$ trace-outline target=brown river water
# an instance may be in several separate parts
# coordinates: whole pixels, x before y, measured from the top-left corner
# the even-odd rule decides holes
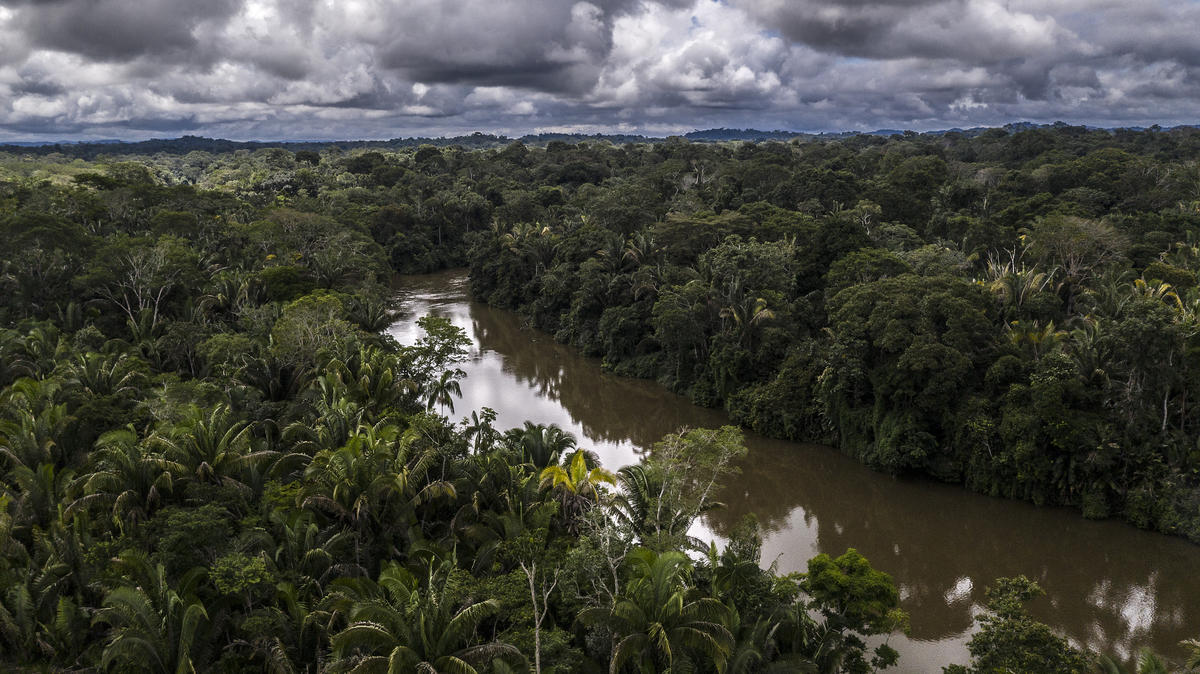
[[[728,507],[709,514],[693,533],[720,542],[746,513],[755,513],[764,529],[763,564],[776,563],[780,572],[803,570],[808,559],[821,552],[836,556],[852,546],[895,579],[912,622],[909,635],[893,635],[888,642],[902,654],[897,672],[939,672],[943,665],[968,662],[967,644],[988,583],[996,577],[1024,574],[1038,582],[1047,594],[1033,602],[1032,613],[1076,644],[1127,658],[1146,645],[1174,659],[1184,656],[1179,640],[1200,637],[1200,546],[1114,521],[1088,521],[1072,510],[1047,508],[970,493],[959,486],[877,474],[829,447],[785,442],[747,433],[748,457],[719,497]],[[519,426],[525,421],[557,424],[574,435],[581,446],[595,450],[610,470],[632,462],[658,438],[682,428],[716,427],[730,422],[722,411],[698,407],[651,381],[628,379],[602,372],[599,363],[525,325],[520,316],[471,301],[464,271],[399,278],[404,317],[388,331],[402,344],[412,343],[421,335],[414,319],[430,313],[448,318],[474,340],[453,418],[461,418],[485,406],[495,409],[500,430]]]

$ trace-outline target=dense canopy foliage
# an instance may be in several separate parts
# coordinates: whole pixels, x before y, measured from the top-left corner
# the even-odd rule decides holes
[[[661,440],[637,466],[605,467],[557,427],[497,428],[490,410],[454,410],[466,337],[445,319],[421,318],[421,341],[400,346],[382,332],[395,321],[389,275],[469,263],[475,294],[600,357],[618,373],[655,378],[707,405],[725,405],[741,424],[779,437],[830,440],[879,469],[933,474],[990,493],[1081,507],[1088,516],[1120,515],[1140,525],[1200,538],[1200,462],[1193,405],[1200,208],[1199,133],[1111,134],[1066,128],[973,138],[900,136],[786,144],[510,145],[499,149],[263,150],[127,158],[0,155],[0,552],[0,666],[113,671],[870,671],[896,662],[884,636],[905,626],[896,585],[855,551],[815,557],[803,575],[761,569],[759,529],[749,520],[722,550],[687,537],[692,523],[714,505],[709,493],[745,451],[737,428],[682,430]],[[999,582],[972,649],[971,672],[1039,659],[1079,672],[1087,659],[1022,611],[1037,586],[1015,578]]]
[[[1007,135],[999,129],[971,139],[951,134],[818,142],[705,146],[669,143],[651,148],[575,148],[562,153],[589,156],[608,173],[600,185],[562,186],[567,202],[516,220],[493,216],[493,228],[471,236],[471,280],[478,298],[527,314],[535,325],[599,358],[616,373],[657,379],[701,404],[724,407],[744,426],[774,437],[832,443],[878,470],[929,475],[990,494],[1079,508],[1088,518],[1121,517],[1140,526],[1200,539],[1200,409],[1197,405],[1200,272],[1200,132],[1111,132],[1066,127]]]

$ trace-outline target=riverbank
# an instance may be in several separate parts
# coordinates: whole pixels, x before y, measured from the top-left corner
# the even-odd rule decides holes
[[[965,661],[965,643],[973,629],[972,618],[982,605],[984,587],[996,577],[1024,574],[1040,582],[1049,595],[1033,604],[1033,613],[1076,643],[1097,650],[1127,655],[1146,645],[1166,654],[1179,654],[1178,640],[1189,638],[1200,620],[1200,589],[1194,581],[1200,549],[1185,541],[1139,530],[1116,521],[1089,521],[1067,508],[1051,508],[975,494],[956,486],[920,479],[897,479],[871,470],[831,448],[785,442],[747,433],[750,455],[718,497],[728,506],[710,514],[704,522],[707,532],[720,539],[747,513],[754,513],[765,528],[763,563],[778,563],[780,571],[801,570],[809,558],[822,552],[836,555],[853,546],[897,580],[904,608],[913,615],[911,635],[891,642],[902,654],[900,671],[935,671],[948,663]],[[600,370],[599,363],[527,326],[518,315],[471,301],[463,271],[399,279],[405,315],[389,332],[403,344],[417,337],[412,318],[429,313],[446,316],[474,340],[456,416],[487,406],[497,410],[497,427],[519,426],[524,420],[557,424],[574,434],[583,446],[596,450],[610,469],[633,461],[649,444],[682,427],[718,426],[729,421],[722,411],[698,407],[653,382],[620,377]]]

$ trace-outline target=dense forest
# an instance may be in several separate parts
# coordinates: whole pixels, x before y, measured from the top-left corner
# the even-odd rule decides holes
[[[660,160],[632,170],[633,178],[607,177],[607,190],[580,185],[568,203],[508,222],[498,217],[492,230],[474,238],[470,256],[472,288],[482,300],[524,312],[533,324],[601,359],[616,373],[657,379],[700,404],[725,407],[737,422],[771,437],[831,443],[881,471],[931,475],[984,493],[1079,508],[1090,518],[1120,517],[1141,526],[1200,540],[1200,468],[1198,386],[1200,231],[1200,132],[1108,133],[1068,128],[1005,135],[869,138],[827,143],[656,147]],[[595,167],[608,151],[593,150]]]
[[[499,148],[263,149],[136,155],[0,154],[0,579],[0,668],[38,671],[867,672],[897,664],[885,636],[906,626],[895,583],[855,551],[814,557],[803,575],[763,570],[759,526],[747,519],[722,550],[686,535],[745,449],[738,428],[696,429],[663,437],[636,466],[606,466],[555,426],[496,427],[490,410],[454,410],[467,337],[444,319],[416,317],[426,337],[402,346],[383,333],[395,320],[390,275],[469,264],[473,293],[599,358],[616,373],[654,379],[767,435],[831,442],[878,469],[935,476],[989,493],[1061,505],[1200,540],[1200,452],[1193,408],[1200,301],[1200,131],[1112,132],[1063,127],[1023,131],[715,144],[512,143]],[[1040,589],[1022,577],[996,580],[970,646],[972,660],[948,672],[1121,670],[1116,662],[1077,650],[1024,610]]]

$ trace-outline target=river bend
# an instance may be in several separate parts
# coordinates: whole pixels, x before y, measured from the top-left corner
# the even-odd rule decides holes
[[[720,539],[747,513],[755,512],[764,528],[763,563],[777,563],[781,572],[804,570],[807,559],[823,551],[835,556],[852,546],[898,582],[904,608],[912,615],[910,635],[890,638],[902,657],[897,672],[929,672],[969,658],[965,648],[988,583],[996,577],[1023,574],[1037,581],[1048,593],[1033,604],[1033,613],[1077,644],[1127,657],[1146,645],[1171,657],[1182,657],[1179,640],[1200,637],[1200,546],[1112,521],[1088,521],[1072,510],[1049,508],[973,494],[960,487],[915,479],[900,479],[876,473],[828,447],[790,443],[747,433],[748,457],[719,497],[728,507],[708,515],[697,534]],[[519,427],[525,420],[558,425],[574,434],[581,446],[595,450],[610,470],[635,461],[652,442],[683,427],[713,427],[729,423],[723,411],[700,408],[653,382],[623,378],[603,372],[598,363],[522,324],[520,316],[471,301],[464,272],[455,271],[402,278],[398,282],[404,316],[389,331],[400,343],[413,343],[420,335],[414,319],[427,314],[445,316],[474,340],[454,418],[486,406],[497,411],[497,428]]]

